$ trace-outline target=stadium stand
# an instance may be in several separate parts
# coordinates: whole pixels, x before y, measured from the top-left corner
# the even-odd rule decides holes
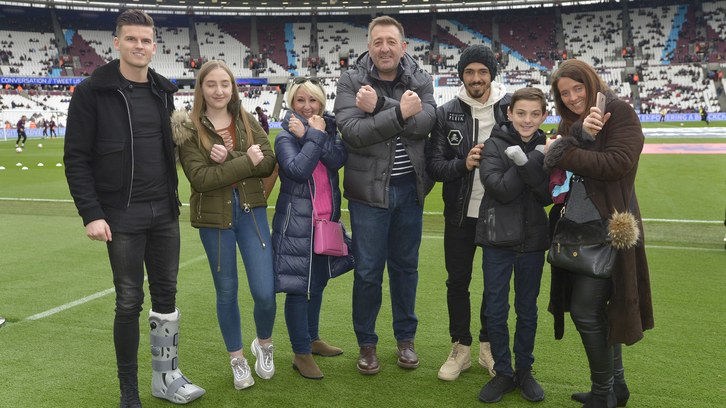
[[[510,91],[527,86],[537,87],[549,94],[548,74],[562,58],[561,51],[594,65],[604,80],[622,99],[655,110],[665,108],[672,112],[691,112],[705,105],[710,112],[721,111],[719,100],[723,92],[721,76],[726,67],[726,0],[681,4],[675,0],[631,2],[628,9],[619,3],[603,3],[586,7],[538,8],[481,13],[397,14],[396,18],[404,25],[408,53],[414,57],[422,68],[434,76],[436,101],[443,104],[456,94],[460,85],[456,68],[460,52],[471,44],[483,43],[502,53],[499,81]],[[192,79],[196,74],[190,66],[191,57],[225,60],[238,78],[284,78],[314,75],[323,79],[328,105],[333,106],[337,79],[342,74],[339,56],[347,54],[349,66],[367,50],[367,27],[371,17],[363,15],[278,16],[220,15],[205,13],[198,15],[153,13],[157,28],[157,52],[150,65],[164,76],[181,80]],[[65,75],[58,62],[59,48],[49,9],[17,7],[2,9],[6,16],[0,35],[0,73],[4,76],[38,76]],[[68,49],[60,49],[60,54],[77,57],[73,75],[86,75],[119,55],[113,46],[116,12],[59,10],[55,11]],[[244,107],[250,111],[259,105],[272,116],[280,98],[277,86],[244,87],[239,88]],[[65,95],[29,94],[29,98],[42,104],[37,109],[68,109]],[[176,98],[181,107],[191,100],[191,90],[182,90]],[[624,55],[626,45],[633,45],[632,55]],[[319,59],[316,64],[308,65],[310,57]]]

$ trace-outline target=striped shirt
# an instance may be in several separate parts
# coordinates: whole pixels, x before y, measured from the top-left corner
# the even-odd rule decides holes
[[[398,177],[409,174],[414,172],[410,159],[402,143],[400,136],[397,136],[396,148],[396,152],[391,177]]]

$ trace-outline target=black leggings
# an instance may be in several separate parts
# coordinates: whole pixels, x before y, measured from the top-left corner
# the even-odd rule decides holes
[[[612,392],[614,368],[614,359],[619,383],[624,383],[621,349],[621,345],[608,346],[607,341],[609,329],[606,313],[606,307],[612,291],[612,279],[598,279],[572,273],[567,274],[573,285],[570,311],[571,317],[581,337],[588,359],[591,372],[592,392],[599,395],[606,395]]]
[[[16,144],[20,143],[21,137],[23,145],[27,139],[27,138],[26,134],[24,130],[18,130],[17,135],[18,133],[18,139],[16,143]]]

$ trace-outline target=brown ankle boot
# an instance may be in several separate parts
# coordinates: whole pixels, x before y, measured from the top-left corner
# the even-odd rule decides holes
[[[323,374],[315,362],[311,354],[299,355],[301,354],[294,354],[293,363],[293,368],[300,372],[301,376],[308,379],[323,379]]]
[[[321,339],[318,339],[312,342],[311,341],[312,354],[326,357],[330,357],[339,355],[343,354],[343,350],[340,348],[331,346],[327,344]]]

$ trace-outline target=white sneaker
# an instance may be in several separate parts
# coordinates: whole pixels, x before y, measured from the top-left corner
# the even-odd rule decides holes
[[[488,370],[491,377],[495,377],[496,373],[494,369],[494,360],[491,351],[490,342],[481,342],[480,347],[479,364]]]
[[[461,372],[468,370],[471,366],[470,346],[461,345],[458,341],[453,344],[451,352],[446,362],[443,364],[438,373],[438,378],[445,381],[452,381],[456,380]]]
[[[245,389],[254,385],[254,379],[251,373],[251,370],[246,359],[242,357],[236,357],[231,359],[231,366],[233,371],[234,379],[234,385],[237,390]]]
[[[275,372],[275,368],[273,360],[273,351],[276,349],[272,342],[262,345],[260,345],[257,338],[251,344],[252,353],[256,357],[255,370],[258,376],[263,379],[271,379]]]

